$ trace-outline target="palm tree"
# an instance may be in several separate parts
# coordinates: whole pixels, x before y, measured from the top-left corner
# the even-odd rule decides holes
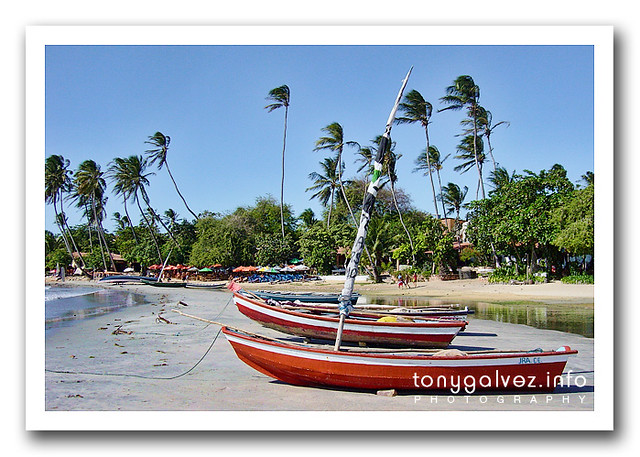
[[[497,167],[490,175],[488,179],[493,186],[494,187],[493,191],[498,191],[505,186],[510,183],[514,181],[515,177],[515,169],[511,176],[505,167]]]
[[[69,243],[70,239],[74,249],[78,254],[82,264],[81,269],[84,273],[85,263],[66,222],[66,218],[63,208],[63,193],[72,191],[72,182],[70,176],[72,173],[69,169],[70,161],[59,155],[50,155],[45,162],[45,202],[53,205],[56,222],[69,255],[73,258],[73,252]],[[60,204],[60,212],[58,212],[57,205],[58,201]]]
[[[468,117],[472,120],[473,140],[472,142],[474,162],[478,173],[479,185],[483,200],[485,197],[484,185],[483,183],[478,145],[478,119],[479,109],[478,100],[480,96],[480,90],[471,76],[463,75],[455,79],[452,85],[447,87],[445,96],[439,99],[448,106],[438,111],[450,110],[459,110],[465,108],[468,110]]]
[[[106,184],[104,177],[99,165],[94,160],[85,160],[79,166],[74,178],[75,190],[75,198],[77,199],[79,207],[91,208],[86,214],[89,226],[94,225],[97,234],[104,267],[107,271],[107,265],[102,247],[106,250],[113,272],[116,268],[105,237],[102,225],[102,221],[104,217],[104,208]]]
[[[126,202],[129,198],[133,198],[145,222],[157,252],[160,263],[163,263],[163,258],[152,225],[146,215],[140,203],[140,196],[148,204],[148,197],[146,193],[145,186],[149,185],[148,177],[155,173],[146,173],[147,161],[141,156],[133,155],[127,158],[114,158],[108,169],[108,176],[114,183],[114,190],[117,195],[122,195],[126,207]]]
[[[396,117],[395,122],[399,124],[409,124],[418,123],[424,128],[426,137],[426,151],[430,149],[428,128],[432,112],[432,105],[422,97],[422,96],[417,90],[413,90],[404,97],[404,102],[399,105],[399,111],[405,115]],[[429,154],[425,154],[427,163],[426,169],[430,180],[435,210],[436,218],[440,218],[437,204],[435,188],[432,175],[432,169]]]
[[[299,219],[303,221],[303,222],[307,227],[311,227],[316,221],[314,212],[311,208],[307,208],[300,214]]]
[[[287,128],[288,112],[290,100],[290,91],[288,85],[282,85],[282,86],[272,89],[269,93],[267,100],[274,102],[264,107],[270,112],[283,107],[285,108],[282,159],[281,191],[280,200],[280,210],[282,234],[283,239],[285,238],[283,196],[284,190],[285,166],[285,158],[286,140]]]
[[[353,224],[357,227],[358,223],[347,198],[342,177],[342,173],[344,170],[344,163],[342,160],[343,149],[345,145],[350,146],[360,147],[358,143],[354,141],[345,142],[343,128],[339,123],[335,122],[321,129],[327,136],[322,137],[316,141],[316,146],[313,151],[323,150],[327,149],[335,152],[336,175],[341,192],[344,200],[352,219]]]
[[[483,166],[486,159],[483,143],[481,137],[475,137],[475,148],[474,145],[474,138],[472,135],[468,135],[461,140],[460,144],[456,148],[459,153],[453,157],[462,161],[462,163],[453,168],[457,172],[464,173],[474,167],[477,167],[480,178],[478,182],[476,193],[476,200],[478,197],[478,192],[482,189],[482,198],[485,199],[482,172]]]
[[[314,180],[314,185],[306,189],[306,191],[316,191],[310,198],[318,198],[321,204],[326,208],[329,201],[330,201],[329,210],[327,221],[327,228],[329,227],[332,210],[334,204],[335,192],[339,185],[336,168],[336,160],[333,158],[325,158],[320,164],[322,171],[321,173],[313,172],[309,174],[309,179]]]
[[[495,172],[497,168],[497,164],[494,157],[490,139],[492,133],[498,126],[503,125],[509,126],[511,122],[505,121],[501,121],[493,125],[492,122],[492,113],[484,108],[478,105],[478,125],[480,129],[479,133],[487,139],[488,151],[493,163],[494,170]],[[469,120],[465,120],[462,122],[468,123]]]
[[[442,192],[442,185],[440,171],[443,167],[443,162],[451,155],[449,154],[443,159],[441,159],[441,154],[437,147],[433,145],[430,145],[428,155],[426,149],[422,150],[422,151],[415,161],[415,167],[412,172],[423,171],[425,176],[429,175],[429,170],[435,170],[437,175],[440,192],[439,193],[441,196]],[[443,205],[443,216],[446,212]]]
[[[153,165],[157,160],[158,164],[157,167],[159,171],[164,165],[171,179],[178,194],[188,210],[194,217],[197,221],[198,217],[188,205],[186,200],[181,193],[171,172],[167,159],[168,150],[170,142],[170,137],[165,135],[160,132],[156,132],[153,136],[148,137],[148,141],[144,143],[150,144],[156,148],[150,149],[145,151],[150,159],[149,165]]]
[[[582,174],[581,179],[585,182],[587,186],[592,185],[594,185],[594,174],[592,171],[588,171],[583,175]]]
[[[461,190],[459,186],[454,183],[450,182],[444,187],[443,192],[441,197],[443,202],[447,208],[447,214],[452,211],[456,211],[456,226],[459,219],[460,210],[462,206],[468,192],[468,187],[466,186]]]
[[[396,143],[394,142],[387,142],[387,150],[385,153],[382,173],[386,173],[388,175],[391,189],[392,199],[401,224],[407,236],[410,245],[413,265],[415,266],[416,262],[413,241],[410,233],[404,222],[403,217],[398,204],[395,189],[395,184],[398,178],[396,171],[396,162],[403,156],[400,154],[396,154],[394,150]],[[375,138],[372,142],[379,148],[382,139],[381,135]],[[370,167],[374,167],[372,163]]]
[[[166,221],[169,224],[169,228],[172,229],[177,223],[177,219],[179,215],[173,209],[169,208],[164,213]]]

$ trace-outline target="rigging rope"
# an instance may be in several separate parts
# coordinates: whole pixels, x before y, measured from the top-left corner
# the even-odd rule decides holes
[[[102,373],[78,371],[54,370],[45,368],[45,372],[60,374],[70,374],[83,375],[102,376],[129,377],[146,379],[165,380],[173,380],[185,376],[195,369],[204,359],[208,354],[212,348],[221,332],[222,328],[220,328],[214,337],[210,345],[200,359],[188,370],[180,374],[174,376],[168,377],[150,376],[126,373]],[[233,297],[231,297],[220,312],[213,318],[215,319],[222,315],[228,306],[232,301]],[[204,330],[212,324],[208,324],[200,330]],[[180,335],[171,335],[175,337]]]

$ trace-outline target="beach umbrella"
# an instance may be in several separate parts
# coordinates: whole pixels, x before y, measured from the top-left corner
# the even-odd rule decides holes
[[[129,267],[127,268],[126,268],[122,271],[125,272],[133,272],[134,270],[133,268]]]
[[[218,263],[216,264],[215,265],[214,263],[213,268],[218,268],[222,267],[222,265]]]
[[[187,271],[191,272],[195,272],[199,271],[197,267],[194,266],[189,268],[188,269]]]
[[[309,267],[306,266],[302,264],[292,267],[296,271],[304,271],[309,270]]]
[[[203,268],[197,271],[202,272],[210,272],[214,271],[209,268],[205,267],[206,268]]]

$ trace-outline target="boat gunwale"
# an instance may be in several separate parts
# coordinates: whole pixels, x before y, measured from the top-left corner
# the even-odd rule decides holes
[[[434,322],[392,322],[364,321],[360,319],[355,319],[345,318],[345,324],[360,326],[365,325],[372,325],[378,327],[415,328],[440,328],[445,327],[460,328],[464,328],[468,325],[468,321],[455,319],[445,320],[438,320],[431,318]],[[339,317],[330,317],[304,313],[275,306],[266,303],[261,303],[254,299],[250,298],[245,295],[235,292],[234,299],[238,297],[260,307],[277,311],[292,316],[334,323],[339,322]]]
[[[564,351],[555,350],[538,352],[516,351],[497,351],[494,353],[475,353],[472,351],[468,351],[463,355],[436,355],[436,353],[447,349],[436,350],[431,355],[424,350],[425,354],[408,354],[410,355],[387,353],[349,352],[345,350],[336,351],[331,349],[316,348],[293,342],[285,342],[239,329],[223,326],[221,330],[226,335],[232,335],[244,340],[251,341],[267,345],[269,346],[299,350],[312,353],[353,357],[365,357],[375,359],[414,360],[419,358],[423,359],[450,360],[485,360],[509,358],[524,357],[544,357],[548,356],[573,355],[578,354],[578,351],[570,348]]]

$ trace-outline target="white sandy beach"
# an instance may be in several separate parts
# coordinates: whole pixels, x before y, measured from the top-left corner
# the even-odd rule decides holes
[[[402,411],[437,410],[591,410],[593,406],[593,339],[578,335],[520,325],[471,318],[467,330],[455,339],[453,346],[461,348],[533,349],[539,347],[551,350],[566,344],[581,352],[570,359],[565,371],[582,372],[587,382],[582,388],[558,388],[553,395],[476,395],[457,398],[450,404],[445,395],[434,401],[432,396],[401,393],[394,397],[379,396],[372,392],[347,391],[290,386],[262,375],[239,360],[217,326],[190,319],[170,311],[175,308],[187,313],[259,333],[283,338],[282,334],[263,328],[239,313],[232,302],[230,292],[192,289],[156,289],[145,285],[133,286],[112,286],[143,294],[153,303],[128,308],[105,315],[78,321],[69,327],[57,329],[46,337],[46,376],[45,407],[47,411],[347,411],[389,410]],[[555,285],[515,286],[494,286],[474,280],[455,282],[464,292],[432,287],[432,283],[401,292],[422,296],[459,296],[488,297],[505,287],[513,288],[505,297],[530,300],[535,297],[540,300],[593,303],[592,287]],[[383,286],[383,292],[398,294],[394,285]],[[324,291],[341,286],[337,285],[315,285]],[[368,286],[358,286],[361,293]]]

